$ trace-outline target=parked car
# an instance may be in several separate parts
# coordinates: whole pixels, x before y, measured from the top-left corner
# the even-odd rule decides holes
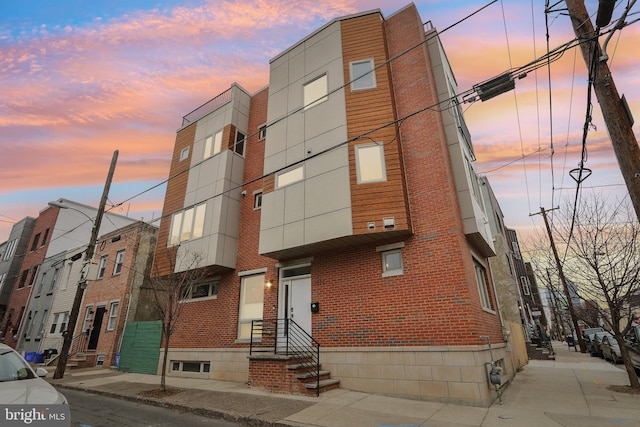
[[[0,344],[0,404],[4,405],[9,404],[41,404],[45,405],[56,404],[68,404],[66,397],[60,393],[51,385],[43,379],[48,373],[46,369],[39,367],[35,370],[30,366],[20,354],[10,347],[4,344]]]
[[[625,344],[628,351],[628,354],[632,364],[637,372],[640,374],[640,325],[634,325],[625,337]]]
[[[600,347],[601,353],[605,360],[611,360],[614,364],[622,362],[622,358],[620,349],[619,345],[617,341],[614,336],[604,335],[601,340]]]
[[[611,333],[604,331],[602,332],[596,332],[590,342],[590,346],[588,350],[591,356],[596,357],[603,357],[601,346],[602,339],[606,336],[613,337]]]
[[[590,352],[590,350],[595,333],[599,332],[603,332],[605,330],[601,327],[593,327],[595,328],[591,328],[583,329],[581,333],[582,335],[583,340],[585,344],[587,352]]]

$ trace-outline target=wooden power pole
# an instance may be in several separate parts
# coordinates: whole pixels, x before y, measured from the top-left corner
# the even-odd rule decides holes
[[[81,275],[76,291],[66,330],[64,334],[63,345],[58,360],[55,372],[53,378],[58,379],[64,377],[67,361],[73,340],[73,336],[79,313],[86,285],[88,270],[93,257],[100,227],[106,204],[118,156],[118,149],[113,154],[111,163],[98,210],[93,224],[92,233],[85,253],[83,269]]]
[[[582,40],[580,44],[583,56],[590,73],[589,78],[593,80],[593,85],[596,96],[600,105],[618,163],[625,182],[638,219],[640,222],[640,149],[632,129],[633,121],[625,102],[620,98],[608,66],[606,62],[606,56],[603,57],[601,48],[583,0],[565,0],[566,4],[576,36]]]
[[[586,353],[586,346],[579,329],[577,316],[575,310],[569,289],[558,254],[547,217],[545,209],[541,207],[541,211],[540,213],[543,217],[553,253],[562,285],[571,319],[578,341],[581,353]]]

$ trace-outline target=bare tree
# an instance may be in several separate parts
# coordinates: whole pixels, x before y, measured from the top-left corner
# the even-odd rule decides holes
[[[606,197],[595,195],[577,204],[569,203],[556,217],[554,221],[558,239],[564,242],[567,252],[563,267],[565,274],[578,284],[579,291],[589,311],[597,310],[607,329],[611,330],[620,345],[621,353],[632,389],[640,389],[638,377],[631,363],[624,339],[633,323],[631,299],[640,289],[640,225],[628,200],[618,203],[609,203]]]
[[[172,271],[179,272],[163,276],[152,277],[151,281],[155,304],[163,321],[162,330],[164,343],[161,382],[161,390],[166,391],[166,375],[170,340],[178,325],[184,305],[182,301],[190,296],[193,286],[202,283],[207,277],[206,269],[199,268],[203,257],[197,253],[188,253],[180,257],[168,257]],[[179,261],[179,269],[174,268]]]

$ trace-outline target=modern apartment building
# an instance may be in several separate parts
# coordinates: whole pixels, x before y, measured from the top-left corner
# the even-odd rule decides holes
[[[168,375],[195,376],[244,382],[275,392],[301,393],[338,385],[347,389],[419,399],[487,406],[497,395],[486,374],[491,365],[503,366],[507,351],[488,259],[496,254],[474,163],[473,146],[458,103],[456,82],[435,29],[424,25],[413,3],[385,18],[378,9],[335,19],[271,59],[268,86],[251,94],[237,84],[185,116],[177,132],[152,275],[163,276],[183,273],[195,256],[209,277],[186,290],[180,322],[170,341]],[[306,364],[307,356],[317,368],[315,375],[292,370]]]

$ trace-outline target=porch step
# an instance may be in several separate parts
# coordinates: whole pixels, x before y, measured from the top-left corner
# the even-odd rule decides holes
[[[319,381],[320,392],[324,392],[333,389],[338,388],[340,381],[336,379],[327,379]],[[305,388],[312,390],[316,390],[318,387],[318,382],[310,382],[305,384]]]
[[[298,379],[303,380],[311,378],[316,378],[317,376],[315,371],[313,372],[305,372],[297,374],[296,373],[296,378]],[[319,371],[319,375],[321,378],[330,376],[330,371],[321,371],[323,370]]]

